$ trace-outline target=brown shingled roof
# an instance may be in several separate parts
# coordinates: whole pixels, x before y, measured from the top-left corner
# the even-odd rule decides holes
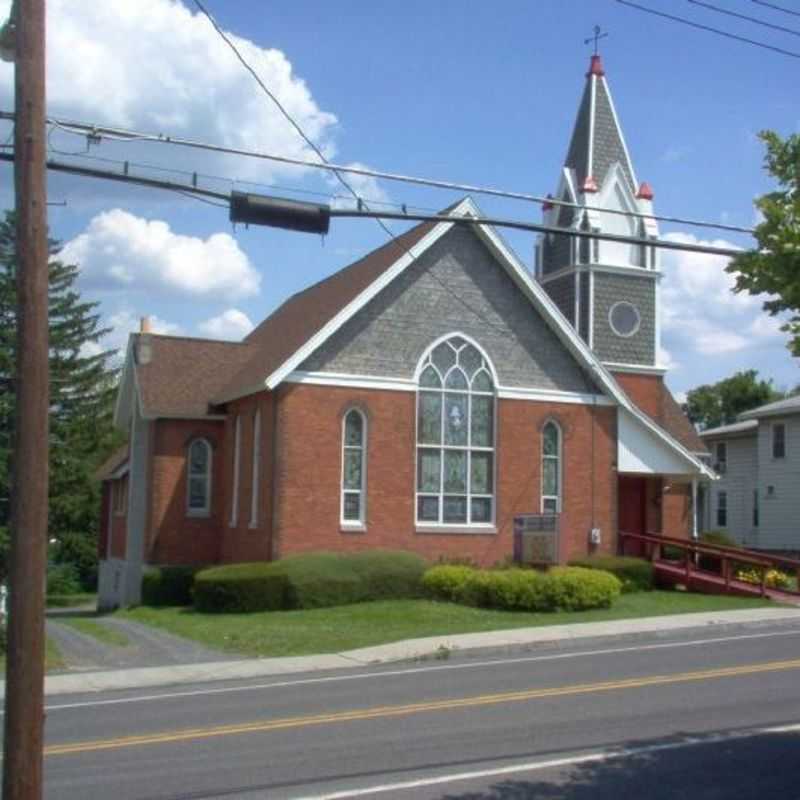
[[[111,454],[96,471],[94,475],[95,479],[101,481],[109,479],[111,475],[127,461],[129,456],[129,445],[126,443]]]
[[[133,349],[136,374],[144,415],[150,417],[199,417],[209,414],[209,402],[253,354],[256,346],[251,344],[183,337],[145,334],[134,334]],[[149,344],[149,353],[145,354]]]
[[[213,395],[214,401],[220,403],[250,392],[276,370],[345,307],[366,289],[435,227],[436,222],[425,222],[412,228],[366,256],[314,285],[292,296],[247,336],[244,342],[254,348],[251,356],[221,389]],[[447,214],[449,208],[440,213]]]
[[[708,452],[707,447],[667,387],[662,384],[662,412],[659,424],[690,452],[704,454]]]

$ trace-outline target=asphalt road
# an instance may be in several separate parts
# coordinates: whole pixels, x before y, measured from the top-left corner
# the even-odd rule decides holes
[[[387,667],[244,682],[50,698],[47,715],[46,797],[88,800],[200,800],[204,798],[331,798],[368,797],[479,800],[646,798],[800,798],[800,625],[704,630],[678,636],[593,641],[508,655],[486,654]]]

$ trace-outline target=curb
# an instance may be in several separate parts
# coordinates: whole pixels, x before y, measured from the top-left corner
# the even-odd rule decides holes
[[[757,623],[800,622],[800,609],[777,608],[773,609],[749,609],[719,612],[704,612],[603,622],[581,623],[420,638],[337,653],[307,656],[238,660],[169,666],[51,675],[45,678],[45,692],[46,696],[86,693],[187,684],[229,681],[368,666],[435,656],[444,650],[463,652],[479,650],[516,648],[555,644],[586,639],[672,632],[706,628],[712,626],[743,625]]]

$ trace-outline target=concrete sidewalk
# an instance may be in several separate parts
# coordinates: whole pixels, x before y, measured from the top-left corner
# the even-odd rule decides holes
[[[138,688],[248,679],[252,678],[348,668],[431,657],[446,651],[521,648],[601,637],[614,637],[675,632],[721,626],[784,622],[800,622],[800,609],[783,607],[714,612],[706,612],[601,622],[569,624],[465,634],[436,636],[402,641],[339,653],[308,656],[237,660],[205,663],[46,676],[45,694],[52,695],[120,690]]]

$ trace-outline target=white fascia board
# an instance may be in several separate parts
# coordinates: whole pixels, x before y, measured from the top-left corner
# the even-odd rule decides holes
[[[392,377],[337,373],[315,372],[295,370],[284,381],[299,384],[407,392],[416,392],[418,388],[417,380]],[[515,399],[541,402],[609,406],[617,405],[606,396],[587,393],[563,391],[531,387],[510,387],[497,383],[496,388],[496,397],[503,399]]]
[[[590,78],[590,99],[588,148],[587,161],[587,176],[593,176],[593,165],[595,124],[596,106],[596,86],[597,76],[592,74]]]
[[[265,380],[266,389],[273,389],[301,364],[309,356],[347,321],[362,308],[449,230],[455,223],[442,221],[415,245],[407,249],[407,252],[377,279],[348,304]],[[451,216],[465,217],[478,211],[470,199],[466,198],[450,212]]]
[[[623,132],[615,107],[612,95],[604,76],[599,79],[603,81],[604,86],[614,120],[623,148],[625,154],[632,179],[635,187],[639,185]]]
[[[657,375],[664,375],[668,370],[664,367],[605,361],[604,364],[610,371],[615,372],[636,374]]]
[[[133,381],[132,376],[135,372],[135,367],[133,363],[133,356],[132,335],[129,335],[125,358],[116,397],[113,415],[113,423],[119,429],[128,431],[131,412],[131,394]]]

